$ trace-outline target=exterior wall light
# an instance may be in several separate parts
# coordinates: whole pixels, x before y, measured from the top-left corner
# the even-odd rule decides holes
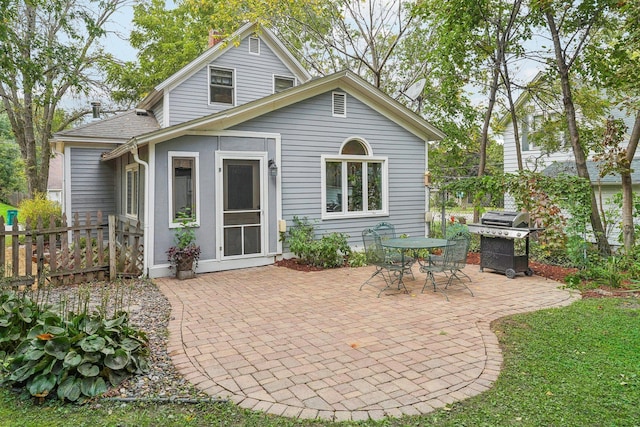
[[[272,159],[271,158],[268,162],[268,165],[270,176],[276,177],[278,174],[278,168],[274,160]]]

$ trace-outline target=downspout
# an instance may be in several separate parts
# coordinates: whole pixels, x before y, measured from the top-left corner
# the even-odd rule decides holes
[[[144,169],[144,202],[143,225],[143,267],[141,277],[148,276],[149,263],[148,259],[149,259],[148,251],[151,250],[149,243],[149,202],[148,204],[149,196],[149,167],[148,163],[140,159],[139,157],[137,141],[134,138],[131,152],[135,162],[141,165]]]

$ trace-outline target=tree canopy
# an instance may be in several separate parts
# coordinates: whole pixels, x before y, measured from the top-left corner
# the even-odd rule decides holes
[[[0,24],[0,40],[3,50],[0,60],[0,97],[24,162],[29,194],[44,192],[47,187],[50,153],[49,140],[53,133],[64,128],[87,112],[82,110],[66,117],[59,108],[64,96],[86,94],[101,86],[98,64],[111,60],[98,46],[98,42],[105,34],[105,25],[114,13],[126,0],[3,0],[3,18]]]

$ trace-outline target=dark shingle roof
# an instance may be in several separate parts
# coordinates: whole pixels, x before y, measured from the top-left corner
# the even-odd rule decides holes
[[[97,138],[110,139],[120,139],[127,141],[133,137],[159,129],[160,126],[152,113],[145,110],[131,110],[100,120],[91,122],[72,129],[59,132],[53,136],[57,139],[65,139],[65,137],[82,138],[93,139]]]

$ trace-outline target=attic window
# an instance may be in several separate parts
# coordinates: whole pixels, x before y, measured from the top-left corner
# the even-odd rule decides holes
[[[295,78],[291,77],[274,76],[274,93],[278,93],[295,86]]]
[[[234,70],[210,67],[209,72],[210,86],[209,84],[210,102],[213,103],[234,104]]]
[[[257,37],[249,37],[249,51],[250,53],[259,55],[260,53],[260,39]]]
[[[347,117],[346,108],[346,93],[340,92],[332,92],[332,111],[334,117]]]

